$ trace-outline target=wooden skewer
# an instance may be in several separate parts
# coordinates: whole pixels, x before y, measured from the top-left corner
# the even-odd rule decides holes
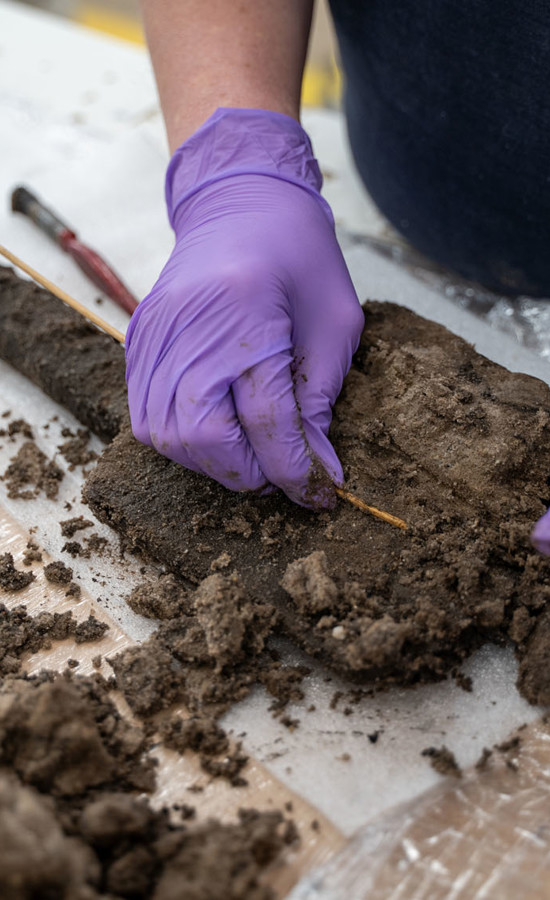
[[[95,325],[108,334],[123,345],[125,339],[123,334],[71,296],[39,273],[0,244],[0,254],[10,261],[15,266],[20,269],[66,304],[70,306]]]
[[[10,261],[14,265],[19,268],[59,299],[77,311],[88,320],[122,344],[125,339],[123,334],[56,285],[43,276],[0,244],[0,254]],[[367,504],[346,490],[336,487],[335,489],[338,496],[354,505],[360,509],[371,514],[376,517],[403,530],[407,529],[406,523],[401,519]]]
[[[382,520],[403,530],[407,530],[407,524],[401,519],[367,504],[365,502],[349,492],[336,486],[335,490],[338,496],[364,511],[365,511]]]

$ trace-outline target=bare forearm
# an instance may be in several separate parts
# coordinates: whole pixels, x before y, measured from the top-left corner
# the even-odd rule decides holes
[[[302,75],[308,40],[313,0],[141,0],[142,12],[170,145],[172,151],[196,130],[218,106],[270,109],[298,118]]]

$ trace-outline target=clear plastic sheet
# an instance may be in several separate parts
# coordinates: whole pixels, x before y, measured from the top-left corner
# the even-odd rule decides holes
[[[543,719],[517,732],[518,744],[494,751],[482,768],[472,768],[459,779],[450,778],[415,802],[398,808],[359,830],[343,851],[324,867],[308,875],[289,895],[288,900],[406,900],[466,900],[482,898],[505,900],[547,900],[550,895],[550,728]]]
[[[487,322],[492,327],[509,335],[519,344],[533,351],[546,360],[550,359],[550,299],[541,299],[524,296],[512,297],[495,294],[477,284],[462,280],[457,276],[433,265],[392,233],[388,236],[374,237],[354,234],[344,229],[339,229],[338,236],[344,251],[355,244],[363,244],[404,267],[417,278],[442,294],[454,304]]]

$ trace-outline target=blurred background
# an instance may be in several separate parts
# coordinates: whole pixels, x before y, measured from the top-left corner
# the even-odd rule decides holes
[[[303,103],[309,106],[323,106],[333,108],[339,105],[341,90],[341,79],[336,60],[336,45],[330,17],[326,0],[317,0],[308,61],[303,86]],[[135,43],[145,43],[140,21],[138,0],[18,0],[20,2],[39,7],[96,29]]]

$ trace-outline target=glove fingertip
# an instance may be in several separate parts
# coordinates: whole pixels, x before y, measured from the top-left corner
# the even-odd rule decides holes
[[[531,534],[531,543],[539,552],[545,555],[550,555],[550,509],[536,522]]]

